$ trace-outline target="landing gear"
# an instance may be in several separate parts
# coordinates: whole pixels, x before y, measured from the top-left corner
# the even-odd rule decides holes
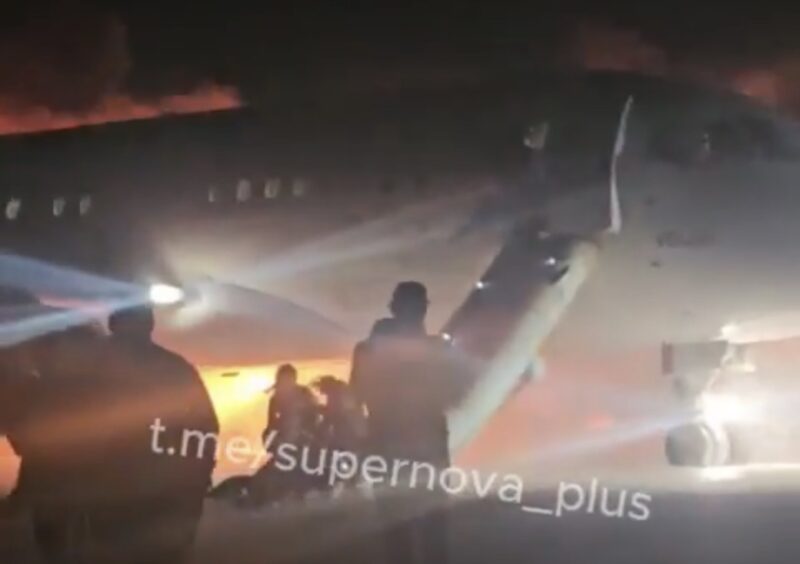
[[[725,465],[731,463],[731,449],[728,434],[723,427],[714,425],[706,421],[698,420],[675,428],[668,433],[666,440],[665,454],[670,465],[677,466],[701,467]]]
[[[752,398],[744,397],[728,389],[729,384],[739,379],[743,372],[751,372],[755,369],[746,357],[746,348],[723,341],[665,345],[662,350],[663,372],[672,379],[676,395],[685,409],[686,416],[684,421],[668,432],[665,447],[666,458],[670,465],[698,467],[720,466],[747,463],[747,450],[742,439],[744,427],[752,422],[753,412]]]

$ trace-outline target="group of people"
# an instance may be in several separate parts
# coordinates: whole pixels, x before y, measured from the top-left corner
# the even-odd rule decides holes
[[[179,444],[182,429],[218,435],[219,427],[210,398],[195,368],[181,357],[153,342],[154,316],[148,307],[139,306],[115,310],[103,331],[82,325],[0,348],[0,434],[6,435],[22,461],[17,487],[6,503],[30,514],[38,546],[50,562],[67,562],[77,553],[91,552],[91,557],[75,561],[153,562],[181,562],[191,548],[215,464],[213,452],[199,457],[156,456],[151,448],[150,423],[159,418],[171,444]],[[402,282],[396,287],[389,308],[392,315],[375,323],[368,338],[355,346],[350,383],[323,376],[313,384],[325,401],[320,405],[310,389],[298,383],[296,370],[289,364],[279,367],[264,434],[275,434],[274,445],[291,442],[429,463],[441,469],[449,465],[447,410],[454,387],[440,361],[447,346],[440,338],[426,335],[427,289],[419,282]],[[446,497],[443,491],[423,489],[377,492],[377,509],[383,520],[388,560],[395,562],[446,562]],[[0,294],[2,308],[42,307],[32,295],[6,291]],[[306,486],[290,480],[279,487],[299,490]]]
[[[360,403],[347,383],[331,375],[319,376],[310,387],[299,384],[297,370],[292,364],[284,364],[278,367],[267,414],[267,425],[262,435],[262,441],[271,456],[268,462],[252,476],[233,477],[219,484],[211,493],[212,497],[232,500],[239,505],[257,507],[270,503],[302,498],[312,492],[318,492],[346,485],[335,483],[330,477],[331,467],[325,467],[322,473],[305,473],[300,469],[285,471],[276,468],[274,458],[281,445],[286,443],[314,451],[318,454],[321,449],[342,450],[350,452],[359,452],[366,437],[366,415]]]
[[[326,375],[312,384],[325,400],[320,406],[311,389],[298,383],[296,370],[290,363],[278,367],[273,395],[270,400],[264,439],[273,455],[284,442],[298,447],[346,451],[359,454],[362,459],[375,454],[387,461],[402,460],[425,463],[442,470],[450,465],[449,438],[446,411],[458,388],[448,375],[457,378],[450,354],[451,349],[440,337],[426,334],[425,321],[428,305],[427,290],[421,283],[408,281],[397,285],[389,305],[391,316],[375,322],[368,338],[357,345],[354,351],[349,384]],[[401,479],[374,493],[384,532],[387,561],[400,563],[423,562],[445,563],[447,550],[447,499],[443,490],[410,487],[410,481]],[[328,477],[331,468],[318,475],[305,472],[300,467],[288,472],[276,470],[271,460],[249,481],[247,490],[256,504],[304,494],[312,490],[340,486]]]
[[[366,433],[366,420],[364,412],[349,385],[333,376],[321,376],[313,382],[313,387],[324,400],[320,405],[310,388],[298,384],[296,368],[290,364],[285,364],[278,367],[273,396],[270,401],[267,418],[267,425],[263,435],[264,443],[268,442],[269,435],[274,434],[273,445],[285,442],[297,444],[317,444],[346,450],[358,448]]]
[[[16,487],[4,503],[7,512],[29,516],[37,547],[47,562],[181,562],[190,551],[215,462],[213,454],[203,457],[175,457],[153,456],[148,426],[159,417],[171,433],[184,427],[217,434],[219,429],[212,403],[197,371],[189,362],[153,342],[154,314],[148,306],[121,308],[110,315],[105,328],[87,323],[39,336],[14,341],[0,349],[0,435],[5,435],[21,461]],[[49,308],[24,291],[0,290],[0,311],[29,321],[70,313]],[[19,318],[6,326],[21,326]]]

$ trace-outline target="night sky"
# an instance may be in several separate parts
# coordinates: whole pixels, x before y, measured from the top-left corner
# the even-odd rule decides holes
[[[162,97],[190,94],[208,86],[229,87],[238,99],[249,102],[344,84],[368,89],[376,85],[407,85],[493,69],[578,68],[625,70],[714,84],[734,89],[790,110],[800,107],[800,12],[776,3],[619,2],[602,6],[597,3],[448,3],[432,7],[423,2],[403,2],[392,8],[372,2],[351,2],[346,9],[333,2],[286,2],[278,9],[266,3],[223,2],[23,1],[6,2],[0,24],[0,130],[3,117],[41,107],[59,113],[79,114],[94,110],[111,96],[155,104]]]

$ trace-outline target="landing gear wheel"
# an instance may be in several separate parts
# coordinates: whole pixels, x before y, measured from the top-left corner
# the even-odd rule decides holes
[[[731,453],[730,441],[726,431],[722,427],[716,426],[704,421],[696,421],[673,429],[667,434],[665,449],[667,460],[672,466],[693,467],[700,467],[724,465],[730,463]]]

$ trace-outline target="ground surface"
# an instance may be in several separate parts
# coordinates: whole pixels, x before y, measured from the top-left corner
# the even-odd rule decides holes
[[[653,494],[650,518],[644,522],[577,511],[557,517],[524,513],[518,507],[493,500],[465,500],[453,504],[450,543],[454,563],[518,562],[619,564],[648,562],[661,564],[742,563],[760,562],[781,564],[795,562],[800,540],[796,534],[796,516],[800,506],[800,496],[779,491],[760,491],[753,480],[738,484],[739,494],[719,488],[702,492],[683,490]],[[372,502],[360,498],[331,502],[318,500],[274,510],[243,512],[216,501],[207,503],[196,548],[195,564],[216,563],[328,562],[377,563],[384,561]],[[0,561],[12,563],[36,562],[25,523],[4,521],[0,527]],[[544,506],[554,501],[555,491],[524,496]]]

